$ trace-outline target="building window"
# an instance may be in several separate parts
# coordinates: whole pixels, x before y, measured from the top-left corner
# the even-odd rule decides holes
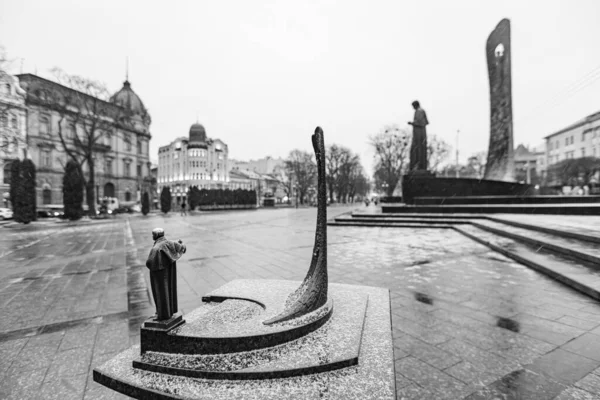
[[[18,127],[18,120],[16,116],[12,116],[11,121],[11,125],[13,129],[17,129]]]
[[[41,154],[42,157],[41,164],[44,167],[50,168],[51,166],[51,152],[49,151],[42,151]]]
[[[5,163],[3,170],[4,170],[3,183],[6,185],[10,185],[11,181],[11,172],[12,168],[11,167],[11,163],[7,163],[6,165]]]
[[[67,129],[66,135],[67,139],[73,140],[75,139],[75,135],[76,129],[75,124],[72,122],[68,122],[67,124],[66,131]]]
[[[126,134],[124,134],[123,140],[125,144],[125,150],[127,151],[131,151],[132,147],[131,141],[128,135]]]
[[[131,202],[131,194],[128,190],[125,194],[125,201],[129,202],[130,200]]]
[[[52,204],[52,193],[51,189],[47,188],[46,188],[44,189],[43,190],[43,204]]]
[[[49,118],[43,117],[40,120],[40,124],[39,131],[40,135],[47,136],[51,135],[50,134]]]
[[[111,159],[107,159],[106,161],[105,168],[105,173],[108,174],[112,175],[113,174],[112,161]]]
[[[126,161],[124,161],[124,176],[126,177],[130,177],[130,164]]]
[[[137,145],[137,152],[138,154],[142,154],[142,142],[138,140]]]
[[[142,166],[143,165],[139,164],[137,166],[137,174],[138,178],[142,177]]]

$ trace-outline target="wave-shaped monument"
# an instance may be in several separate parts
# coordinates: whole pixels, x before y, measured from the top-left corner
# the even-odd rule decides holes
[[[318,205],[315,241],[309,270],[303,281],[247,279],[233,280],[204,296],[202,306],[183,316],[178,312],[169,320],[157,321],[152,317],[141,325],[140,343],[121,353],[94,370],[95,381],[123,394],[140,399],[330,399],[365,398],[395,399],[395,387],[389,290],[373,287],[329,283],[327,271],[327,232],[324,134],[318,126],[312,138],[318,169]]]

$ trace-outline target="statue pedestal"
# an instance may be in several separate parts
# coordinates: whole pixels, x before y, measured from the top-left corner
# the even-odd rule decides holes
[[[143,323],[142,328],[151,328],[149,329],[168,331],[184,323],[182,312],[178,312],[173,315],[170,319],[166,320],[158,320],[153,317],[149,318]]]
[[[320,308],[299,318],[267,325],[262,322],[282,312],[287,295],[297,287],[300,282],[279,280],[234,280],[203,297],[203,305],[186,315],[186,321],[168,331],[160,331],[154,328],[142,326],[141,347],[147,346],[149,338],[160,350],[141,351],[140,346],[134,346],[94,370],[94,380],[112,389],[135,398],[188,399],[319,399],[326,397],[331,400],[376,398],[390,400],[395,399],[395,384],[389,289],[329,283],[328,302]],[[155,337],[144,336],[144,332]]]
[[[434,178],[435,176],[436,175],[432,172],[427,170],[413,170],[415,171],[410,171],[403,177],[414,178]]]

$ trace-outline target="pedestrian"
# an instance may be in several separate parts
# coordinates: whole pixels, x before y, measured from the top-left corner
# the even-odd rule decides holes
[[[185,201],[182,201],[181,206],[181,215],[184,216],[186,215],[186,205]]]

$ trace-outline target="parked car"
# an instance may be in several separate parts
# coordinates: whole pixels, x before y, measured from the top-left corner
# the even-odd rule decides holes
[[[37,217],[40,218],[49,218],[53,216],[53,215],[54,214],[47,210],[37,210]]]
[[[13,212],[11,209],[7,208],[0,208],[0,220],[11,219],[13,218]]]

